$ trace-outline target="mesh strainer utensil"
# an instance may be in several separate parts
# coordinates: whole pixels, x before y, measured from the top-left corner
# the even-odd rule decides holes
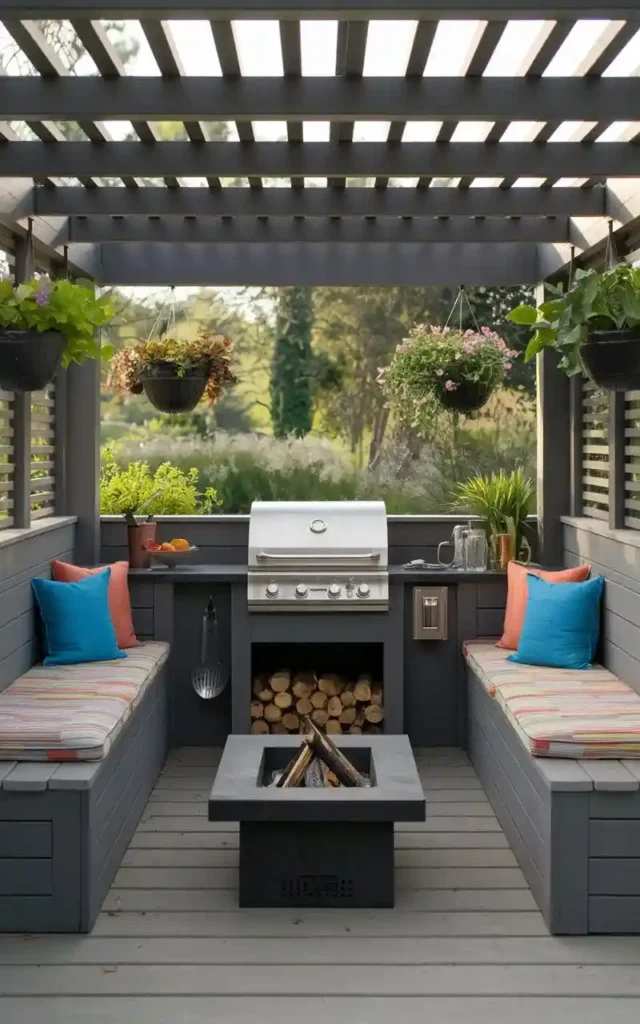
[[[200,664],[192,670],[191,681],[194,690],[203,699],[213,699],[221,695],[228,685],[229,677],[228,671],[219,659],[218,628],[217,615],[211,596],[204,613],[202,623],[201,656]]]

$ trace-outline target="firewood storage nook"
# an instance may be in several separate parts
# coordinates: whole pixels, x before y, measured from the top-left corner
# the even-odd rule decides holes
[[[240,821],[239,900],[240,907],[392,907],[394,903],[394,821],[425,821],[425,799],[410,744],[407,736],[336,736],[338,748],[370,785],[363,786],[281,787],[272,784],[274,775],[285,770],[300,748],[300,736],[229,736],[209,800],[209,821]]]

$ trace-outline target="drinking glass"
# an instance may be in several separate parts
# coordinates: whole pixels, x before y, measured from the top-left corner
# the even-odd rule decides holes
[[[481,572],[486,571],[488,558],[488,547],[486,535],[484,530],[476,528],[471,528],[467,531],[466,542],[466,567],[468,572]]]

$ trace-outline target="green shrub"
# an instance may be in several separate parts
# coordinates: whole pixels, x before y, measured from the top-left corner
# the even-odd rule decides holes
[[[198,490],[198,471],[194,468],[184,471],[178,466],[172,466],[167,460],[156,467],[153,473],[147,461],[129,462],[122,468],[109,448],[103,452],[100,482],[100,506],[102,514],[122,515],[129,511],[144,508],[145,515],[188,515],[200,513],[209,514],[215,510],[217,498],[214,488],[208,487],[202,495]]]

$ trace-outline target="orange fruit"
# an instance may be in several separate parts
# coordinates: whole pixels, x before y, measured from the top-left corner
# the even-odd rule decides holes
[[[191,546],[190,542],[183,538],[178,538],[171,541],[171,543],[176,551],[181,551],[188,550]]]
[[[176,550],[172,543],[165,542],[160,545],[160,551],[171,552]]]

